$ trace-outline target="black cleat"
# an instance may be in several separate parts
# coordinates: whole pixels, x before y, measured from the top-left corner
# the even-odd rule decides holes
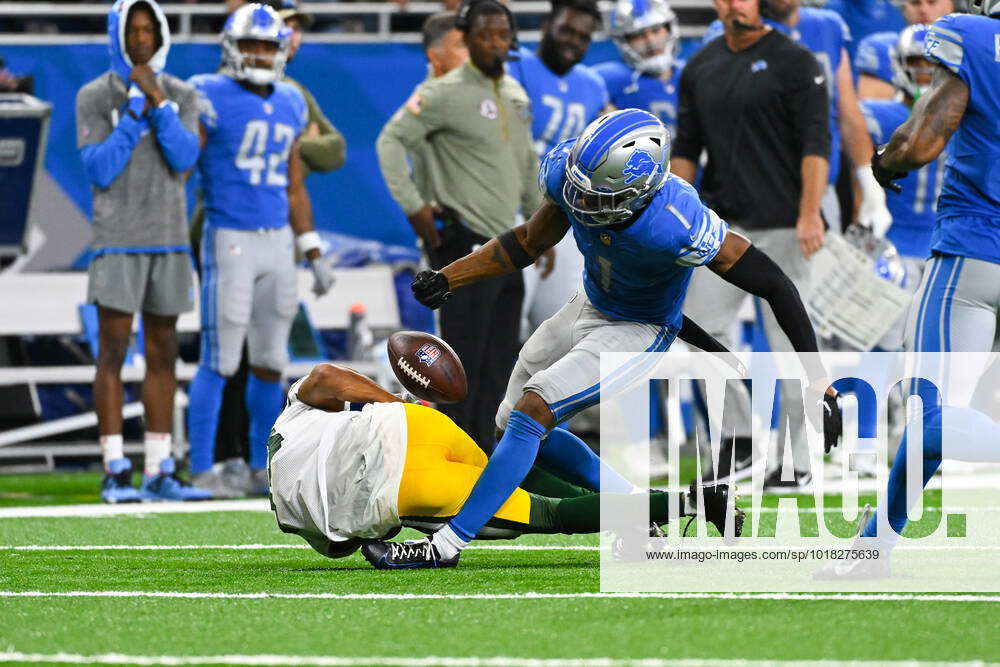
[[[718,470],[711,468],[704,472],[702,478],[702,483],[707,484],[723,482],[732,483],[751,477],[753,470],[753,449],[751,439],[740,437],[725,441],[720,450]]]
[[[362,546],[362,553],[371,565],[377,569],[408,569],[456,567],[460,554],[450,559],[442,559],[428,537],[420,540],[401,542],[373,541]]]
[[[745,512],[735,506],[735,497],[733,501],[733,531],[727,532],[726,528],[726,520],[731,498],[730,485],[722,483],[716,484],[704,484],[700,486],[703,495],[704,511],[704,519],[714,525],[720,534],[726,538],[741,537],[745,516]],[[693,481],[689,489],[689,497],[692,504],[697,503],[697,481]]]

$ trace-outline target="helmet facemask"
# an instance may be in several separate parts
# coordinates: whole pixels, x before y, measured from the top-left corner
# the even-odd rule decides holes
[[[620,1],[615,10],[612,32],[612,38],[624,61],[635,70],[654,76],[660,76],[670,71],[675,61],[679,46],[679,26],[676,15],[664,0],[656,0],[640,15],[636,15],[636,5],[630,0]],[[665,31],[665,36],[661,39],[636,42],[636,38],[653,29],[662,27]]]
[[[283,78],[290,42],[291,32],[271,8],[259,5],[246,5],[235,12],[227,22],[223,32],[222,41],[223,59],[227,72],[235,78],[256,85],[268,85]],[[276,50],[270,57],[241,50],[239,42],[252,41],[272,43],[276,45]]]

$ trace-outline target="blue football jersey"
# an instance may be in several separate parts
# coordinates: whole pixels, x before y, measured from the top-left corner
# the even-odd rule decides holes
[[[308,109],[302,94],[290,84],[279,82],[274,84],[270,96],[264,98],[248,90],[231,77],[223,74],[194,75],[188,82],[200,93],[200,117],[207,139],[198,162],[205,202],[206,224],[218,227],[251,230],[262,228],[278,228],[288,224],[288,159],[293,143],[307,125]]]
[[[608,103],[608,94],[603,80],[587,66],[578,64],[563,76],[559,76],[550,70],[535,53],[522,48],[519,59],[508,63],[508,73],[519,82],[529,95],[532,111],[532,136],[535,149],[539,156],[543,156],[557,144],[571,137],[578,136],[588,124],[598,116]]]
[[[941,189],[946,157],[944,151],[938,159],[920,169],[908,173],[906,177],[897,181],[902,186],[902,193],[887,191],[886,198],[893,222],[887,233],[888,238],[901,254],[922,259],[929,256],[932,234],[935,224],[937,198]],[[904,103],[892,100],[872,100],[861,101],[861,109],[874,145],[886,144],[894,131],[909,117],[910,110]]]
[[[847,45],[849,54],[852,59],[856,56],[856,52],[851,45],[856,45],[860,51],[860,40],[871,34],[882,31],[900,31],[906,27],[906,23],[896,3],[889,0],[865,0],[861,2],[854,0],[826,0],[824,7],[835,12],[846,22],[854,41]]]
[[[843,55],[843,50],[850,43],[851,37],[847,26],[837,13],[828,10],[802,6],[799,11],[799,23],[793,29],[772,20],[765,20],[765,23],[778,30],[811,51],[820,63],[825,74],[831,102],[830,118],[831,152],[829,163],[829,182],[834,183],[839,175],[840,153],[840,137],[838,104],[839,94],[836,75]],[[702,45],[723,34],[722,23],[717,18],[704,33]]]
[[[681,178],[670,176],[638,218],[626,228],[617,230],[583,225],[562,198],[566,164],[574,139],[558,145],[543,158],[539,175],[540,186],[548,198],[567,214],[577,245],[585,260],[583,282],[588,299],[599,311],[613,318],[677,327],[681,325],[684,298],[693,268],[709,262],[718,253],[729,226],[701,202],[696,191]]]
[[[925,54],[932,61],[948,68],[968,86],[969,96],[963,118],[949,143],[944,181],[938,204],[938,222],[931,249],[1000,263],[1000,167],[1000,136],[996,130],[1000,115],[1000,20],[978,15],[951,14],[936,21],[925,38]]]
[[[656,77],[643,74],[618,61],[610,61],[595,66],[594,70],[605,82],[611,103],[620,109],[635,108],[647,111],[657,116],[666,125],[672,137],[676,135],[677,117],[677,104],[680,76],[684,62],[675,62],[669,79],[665,82]]]
[[[859,44],[853,61],[855,71],[859,74],[866,74],[891,84],[893,79],[891,60],[891,51],[900,37],[898,32],[885,31],[871,34],[864,38]]]

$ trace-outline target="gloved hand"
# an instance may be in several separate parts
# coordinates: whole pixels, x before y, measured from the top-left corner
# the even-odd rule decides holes
[[[837,393],[833,395],[824,394],[822,398],[824,446],[824,453],[829,454],[831,450],[839,444],[843,434],[843,416],[840,404],[840,395]]]
[[[318,297],[324,296],[332,287],[336,280],[332,270],[327,263],[318,258],[309,262],[310,268],[314,277],[314,283],[311,291]]]
[[[452,295],[447,278],[444,274],[431,270],[424,270],[417,274],[410,285],[416,299],[422,304],[432,309],[440,308]]]
[[[856,168],[856,174],[861,187],[862,198],[858,214],[858,224],[870,230],[875,237],[880,239],[884,237],[892,222],[892,217],[886,205],[886,194],[873,174],[874,166],[867,165]]]
[[[887,169],[881,165],[881,160],[887,146],[884,144],[876,148],[871,164],[871,170],[874,178],[880,186],[893,192],[899,194],[902,190],[901,186],[893,181],[905,176],[905,172],[898,172]]]

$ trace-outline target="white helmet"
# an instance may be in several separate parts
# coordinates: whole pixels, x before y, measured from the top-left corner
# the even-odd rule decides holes
[[[675,60],[679,47],[679,24],[675,13],[665,0],[618,0],[611,17],[611,36],[626,63],[638,71],[658,76],[670,70]],[[641,54],[629,44],[627,37],[660,24],[669,32],[662,52],[654,55]]]
[[[895,44],[891,49],[890,60],[893,78],[892,82],[894,86],[910,95],[916,101],[927,89],[929,84],[918,84],[917,75],[922,72],[929,74],[933,73],[933,66],[929,63],[924,67],[909,65],[907,59],[912,57],[925,58],[924,42],[929,28],[923,24],[913,24],[902,30]]]
[[[580,222],[589,226],[607,226],[625,222],[644,207],[663,184],[669,174],[670,138],[668,130],[655,115],[636,109],[624,109],[601,116],[589,125],[575,142],[568,157],[562,194],[566,205],[573,210]]]
[[[265,85],[275,82],[283,76],[291,33],[279,16],[271,7],[261,4],[249,4],[241,7],[230,15],[223,28],[222,37],[223,62],[227,73],[239,80],[244,80],[256,85]],[[241,53],[238,42],[242,40],[253,40],[273,43],[277,45],[277,51],[268,66],[259,66],[257,57]]]

